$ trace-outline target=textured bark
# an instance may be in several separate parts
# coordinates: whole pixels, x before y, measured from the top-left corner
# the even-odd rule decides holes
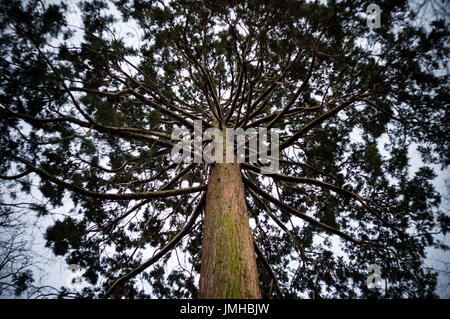
[[[250,230],[242,180],[238,163],[215,164],[209,176],[205,209],[205,220],[203,234],[201,271],[199,289],[199,298],[212,298],[216,299],[229,298],[252,299],[261,298],[253,241]]]

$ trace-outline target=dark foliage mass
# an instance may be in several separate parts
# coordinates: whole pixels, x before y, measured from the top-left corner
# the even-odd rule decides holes
[[[261,290],[265,298],[396,297],[435,297],[436,274],[424,268],[425,248],[447,249],[435,236],[448,230],[450,218],[440,211],[440,196],[430,182],[435,176],[432,164],[449,165],[448,62],[449,30],[444,18],[419,10],[406,1],[376,1],[382,9],[381,28],[370,29],[366,24],[368,1],[201,1],[187,0],[143,1],[137,0],[81,1],[76,12],[62,2],[2,0],[0,4],[0,173],[3,185],[14,191],[2,193],[2,204],[39,191],[42,201],[28,207],[42,217],[51,214],[57,208],[71,210],[44,232],[48,248],[82,268],[87,285],[78,296],[102,297],[118,277],[128,274],[127,280],[115,289],[128,298],[159,297],[197,297],[202,229],[201,195],[205,190],[209,164],[173,163],[170,151],[176,142],[170,138],[174,127],[193,129],[193,120],[203,120],[203,127],[277,128],[280,133],[280,169],[276,175],[260,175],[257,163],[241,165],[251,227],[255,239]],[[376,264],[381,266],[382,289],[367,289],[367,265]],[[411,175],[409,146],[417,145],[424,165]],[[31,280],[28,273],[17,279],[23,284]],[[380,141],[384,141],[387,157],[380,154]],[[69,290],[63,289],[60,296],[65,297]]]

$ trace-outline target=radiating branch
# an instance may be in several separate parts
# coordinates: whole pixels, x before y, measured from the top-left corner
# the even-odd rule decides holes
[[[255,250],[255,251],[262,262],[264,267],[269,274],[272,278],[275,284],[275,289],[280,299],[284,299],[284,297],[282,293],[280,288],[279,283],[275,274],[269,263],[266,258],[265,258],[261,249],[257,243],[254,237],[252,236],[254,244]]]
[[[28,168],[42,177],[43,179],[48,180],[66,189],[77,193],[81,195],[88,196],[93,198],[113,200],[123,200],[144,199],[161,198],[197,192],[206,190],[206,185],[196,186],[190,188],[186,188],[163,190],[152,192],[143,192],[119,194],[117,193],[104,193],[96,192],[75,186],[64,181],[35,166],[30,162],[18,156],[11,156],[16,160],[25,164]]]
[[[346,107],[350,105],[358,99],[358,98],[369,95],[366,93],[364,94],[359,94],[354,96],[343,102],[338,106],[316,118],[297,131],[291,136],[286,140],[281,143],[279,147],[280,151],[290,146],[296,142],[300,138],[317,126],[338,113]]]
[[[327,232],[338,236],[346,240],[359,245],[367,247],[371,247],[385,249],[389,249],[384,245],[373,242],[364,242],[357,239],[330,226],[319,221],[313,218],[284,203],[267,193],[243,176],[243,181],[245,185],[255,191],[257,194],[283,209],[300,218],[321,229]]]
[[[158,261],[167,253],[177,246],[177,245],[183,238],[187,234],[188,234],[202,210],[206,197],[206,193],[204,193],[198,203],[191,216],[181,231],[179,232],[163,247],[152,257],[136,268],[128,273],[122,276],[113,283],[102,298],[105,299],[109,297],[116,287],[120,286],[128,280],[136,276]]]
[[[280,174],[266,174],[270,177],[277,180],[298,183],[302,183],[314,185],[318,186],[322,188],[330,190],[342,195],[355,199],[363,205],[373,215],[385,225],[398,232],[403,234],[403,232],[393,225],[386,220],[367,204],[368,199],[361,196],[357,194],[334,185],[311,178],[300,177],[284,175]],[[255,172],[260,173],[259,168],[247,163],[243,163],[242,166],[243,168],[247,168]]]

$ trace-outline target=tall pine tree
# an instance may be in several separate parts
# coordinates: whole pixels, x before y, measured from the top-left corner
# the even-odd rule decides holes
[[[83,279],[90,285],[79,293],[86,297],[179,297],[222,298],[435,297],[436,275],[424,266],[427,247],[447,249],[435,236],[447,232],[450,218],[439,210],[440,196],[430,182],[436,176],[430,164],[449,165],[448,65],[449,31],[445,20],[423,12],[406,1],[376,1],[382,10],[380,28],[368,28],[366,8],[371,1],[218,1],[176,0],[158,1],[104,0],[80,1],[77,13],[70,13],[67,4],[41,1],[0,1],[0,176],[4,184],[19,190],[2,196],[5,205],[38,189],[45,203],[29,206],[41,217],[71,206],[70,213],[44,231],[48,248],[83,270]],[[280,167],[276,173],[263,175],[258,163],[176,163],[170,154],[177,141],[170,137],[176,127],[194,131],[194,121],[201,121],[203,128],[276,128],[280,134]],[[369,264],[380,265],[383,289],[369,289],[367,282]],[[418,146],[424,165],[411,174],[409,146]],[[121,32],[128,24],[137,37]],[[382,143],[389,156],[379,154]],[[74,14],[81,24],[72,25]]]

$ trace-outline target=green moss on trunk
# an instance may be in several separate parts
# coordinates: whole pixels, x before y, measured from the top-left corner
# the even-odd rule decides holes
[[[200,298],[261,298],[258,279],[252,236],[250,231],[242,181],[238,164],[234,163],[215,164],[209,177],[206,204],[205,226],[203,235],[202,260],[199,295]]]

